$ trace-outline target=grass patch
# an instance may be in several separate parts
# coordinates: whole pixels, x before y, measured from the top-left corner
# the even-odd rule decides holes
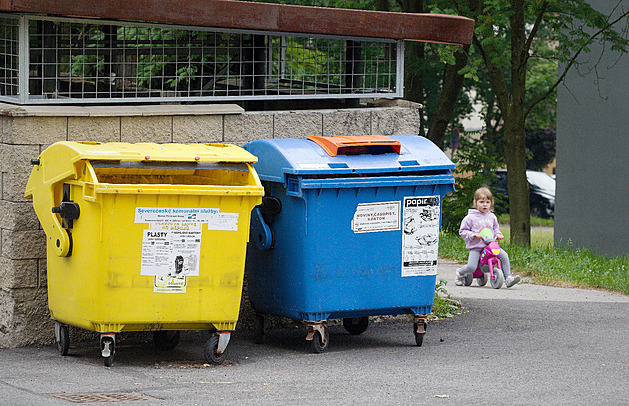
[[[532,244],[530,248],[508,243],[508,232],[503,226],[503,231],[507,237],[502,245],[509,255],[513,272],[531,277],[537,282],[547,284],[567,284],[580,287],[600,288],[629,294],[629,256],[609,258],[596,255],[588,250],[555,249],[552,242],[552,234],[549,235],[550,230],[540,229],[533,229],[531,235]],[[460,236],[442,232],[440,237],[439,250],[439,256],[461,262],[467,261],[468,255],[463,240]]]
[[[548,246],[553,247],[554,245],[554,229],[551,227],[536,227],[531,229],[531,243],[532,247],[544,247]],[[500,229],[505,237],[505,238],[501,245],[510,244],[510,227],[507,225],[501,225]]]
[[[547,219],[536,217],[531,217],[530,222],[532,227],[554,227],[554,219],[552,218]],[[510,223],[510,216],[507,212],[507,214],[502,214],[498,216],[498,220],[502,227]]]
[[[442,279],[437,282],[435,290],[435,295],[433,307],[432,316],[434,319],[454,317],[454,315],[462,313],[462,308],[460,303],[452,298],[451,294],[448,293],[445,287],[448,281]]]

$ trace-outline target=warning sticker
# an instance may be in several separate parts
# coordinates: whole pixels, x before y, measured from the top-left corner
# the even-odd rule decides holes
[[[180,224],[158,223],[147,230],[143,230],[143,236],[141,266],[140,274],[150,276],[169,276],[173,277],[184,276],[199,276],[200,251],[202,232],[200,224],[196,223]]]
[[[174,277],[168,276],[155,276],[154,289],[154,293],[186,293],[187,280],[185,276],[178,276]]]
[[[351,223],[351,229],[356,233],[389,231],[400,229],[400,201],[391,201],[389,202],[365,203],[358,204]]]
[[[402,276],[436,275],[437,269],[440,211],[440,196],[430,196],[426,197],[404,197],[402,245]]]

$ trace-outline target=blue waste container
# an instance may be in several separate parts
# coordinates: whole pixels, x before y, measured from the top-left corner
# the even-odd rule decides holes
[[[264,202],[253,210],[246,271],[249,299],[256,312],[256,341],[263,341],[265,315],[276,315],[307,322],[307,337],[315,353],[325,351],[329,344],[329,335],[324,323],[327,319],[343,319],[343,325],[350,334],[360,334],[368,328],[369,316],[415,314],[413,329],[417,346],[421,345],[426,329],[426,317],[431,313],[435,291],[442,198],[454,189],[453,162],[428,139],[414,135],[391,136],[311,137],[300,139],[270,139],[251,141],[243,147],[258,158],[255,168],[265,189]]]

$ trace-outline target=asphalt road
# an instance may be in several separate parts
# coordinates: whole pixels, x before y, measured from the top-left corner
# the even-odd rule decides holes
[[[422,347],[415,347],[411,322],[399,317],[394,320],[371,323],[368,330],[360,336],[350,336],[339,326],[331,326],[330,347],[326,353],[313,354],[304,340],[305,328],[284,328],[267,331],[265,344],[255,345],[251,333],[241,332],[234,335],[229,345],[229,359],[222,367],[205,365],[201,354],[208,333],[185,333],[178,348],[168,353],[153,348],[147,334],[121,335],[113,368],[104,368],[96,340],[71,345],[69,356],[61,357],[55,347],[0,349],[0,405],[71,405],[70,401],[50,396],[55,393],[78,399],[79,395],[86,394],[86,400],[104,392],[115,398],[138,396],[145,400],[115,402],[121,405],[204,405],[227,402],[238,405],[405,405],[629,405],[629,297],[600,291],[551,287],[522,283],[510,289],[495,290],[489,287],[455,287],[453,281],[456,265],[442,260],[439,276],[448,280],[448,291],[465,306],[465,313],[449,319],[430,322]]]

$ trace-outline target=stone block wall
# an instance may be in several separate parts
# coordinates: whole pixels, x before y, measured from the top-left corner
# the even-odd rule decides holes
[[[32,168],[30,161],[54,142],[67,141],[185,143],[205,143],[220,142],[242,145],[251,140],[263,138],[299,138],[311,135],[328,136],[374,134],[386,135],[399,134],[417,134],[419,129],[419,105],[407,104],[400,106],[330,110],[246,112],[236,105],[186,105],[108,106],[16,106],[0,103],[0,256],[0,348],[54,343],[54,330],[47,306],[46,261],[45,235],[32,207],[32,202],[24,197],[25,186]],[[250,319],[249,315],[241,313],[241,319]],[[244,302],[242,308],[245,313],[248,306]]]

